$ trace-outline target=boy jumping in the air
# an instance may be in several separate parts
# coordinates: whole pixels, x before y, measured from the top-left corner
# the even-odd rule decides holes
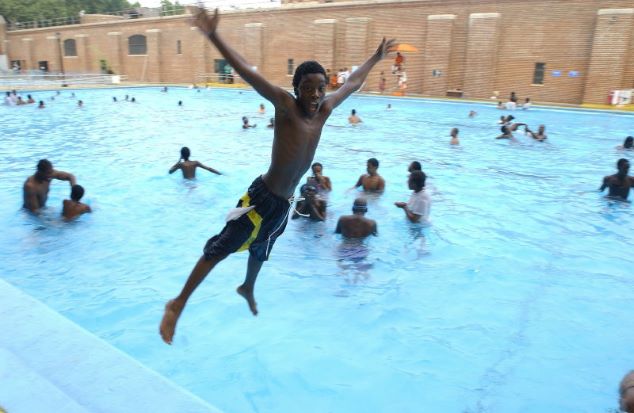
[[[236,289],[246,300],[252,313],[257,316],[257,308],[254,296],[254,285],[262,264],[266,260],[277,237],[284,231],[293,201],[293,193],[300,180],[311,165],[324,124],[334,109],[361,86],[370,71],[395,45],[394,40],[382,40],[375,53],[351,75],[342,87],[326,97],[325,92],[328,81],[324,68],[315,61],[307,61],[298,66],[293,77],[294,96],[279,87],[272,85],[219,36],[217,28],[220,19],[217,8],[211,17],[204,9],[194,8],[193,23],[206,35],[235,71],[261,95],[273,104],[275,111],[275,125],[271,161],[268,171],[254,180],[247,192],[238,202],[237,208],[230,212],[223,230],[209,240],[179,295],[167,302],[160,328],[160,334],[166,343],[171,344],[178,319],[192,293],[214,267],[231,253],[248,249],[249,253],[245,282]]]

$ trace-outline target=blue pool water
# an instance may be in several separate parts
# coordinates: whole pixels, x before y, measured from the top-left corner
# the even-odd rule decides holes
[[[0,106],[0,224],[0,276],[167,377],[229,413],[262,412],[609,412],[616,408],[616,388],[623,374],[634,366],[634,335],[629,308],[634,299],[634,214],[629,203],[609,201],[596,191],[604,175],[613,174],[617,158],[634,156],[614,149],[634,128],[633,115],[535,108],[514,114],[518,121],[547,125],[548,141],[540,144],[517,132],[518,142],[496,141],[500,112],[490,105],[354,96],[337,109],[325,127],[316,157],[333,183],[326,223],[291,221],[260,274],[256,290],[260,316],[253,318],[234,288],[243,280],[247,254],[235,254],[220,264],[194,294],[179,323],[173,347],[162,344],[157,332],[165,301],[177,294],[208,238],[221,230],[225,216],[255,177],[267,169],[273,132],[264,127],[273,111],[267,101],[267,115],[256,114],[261,98],[251,91],[169,89],[75,90],[86,106],[80,110],[67,90],[51,102],[52,92],[35,92],[35,100],[46,99],[48,108]],[[94,212],[68,224],[60,221],[61,200],[69,196],[68,183],[53,181],[47,209],[40,219],[21,212],[21,186],[43,156],[51,160],[56,168],[75,173]],[[378,220],[379,236],[359,245],[348,245],[333,233],[338,216],[349,213],[356,191],[349,191],[371,157],[377,157],[388,188],[380,198],[370,200],[368,217]],[[422,161],[433,203],[429,228],[408,223],[393,202],[408,200],[407,167],[411,160]],[[193,158],[226,173],[221,177],[199,170],[197,180],[189,182],[167,172],[184,144],[190,147]],[[356,128],[347,125],[346,117],[354,107],[365,122]],[[449,147],[449,129],[460,127],[461,147]],[[259,127],[242,131],[240,117],[247,114]],[[126,93],[137,98],[137,104],[120,101]],[[479,112],[473,120],[466,117],[470,109]]]

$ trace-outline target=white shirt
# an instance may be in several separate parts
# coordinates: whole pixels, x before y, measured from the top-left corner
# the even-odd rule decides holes
[[[430,208],[431,204],[431,199],[424,189],[417,193],[413,192],[407,204],[408,209],[413,213],[421,216],[421,220],[425,222],[429,221]]]

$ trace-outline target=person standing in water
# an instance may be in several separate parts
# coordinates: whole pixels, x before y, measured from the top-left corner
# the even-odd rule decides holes
[[[183,178],[187,179],[191,179],[195,178],[195,172],[197,167],[207,170],[218,175],[222,175],[220,172],[197,161],[189,161],[190,153],[190,149],[187,147],[182,147],[181,150],[181,157],[175,165],[170,168],[169,173],[171,174],[175,172],[176,170],[181,169],[183,174]]]
[[[327,84],[326,73],[323,67],[315,61],[307,61],[297,67],[293,77],[294,96],[283,89],[270,83],[241,56],[222,39],[217,30],[220,19],[217,8],[211,17],[204,9],[193,7],[193,24],[203,32],[237,73],[263,97],[272,103],[275,109],[275,123],[271,162],[267,172],[255,179],[244,196],[238,201],[237,208],[230,212],[224,229],[208,241],[179,295],[167,302],[160,326],[161,337],[168,344],[172,343],[177,322],[190,296],[211,270],[231,253],[249,249],[249,255],[245,280],[236,290],[246,300],[253,315],[258,314],[254,293],[256,279],[276,240],[285,228],[293,201],[293,194],[298,183],[310,166],[320,139],[322,128],[334,109],[353,93],[359,89],[372,68],[385,57],[394,45],[394,40],[383,39],[375,52],[350,77],[341,88],[326,97],[325,92]]]

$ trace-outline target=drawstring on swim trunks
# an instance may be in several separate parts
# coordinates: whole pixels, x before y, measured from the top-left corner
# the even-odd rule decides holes
[[[286,221],[287,220],[291,210],[292,210],[301,216],[309,218],[310,214],[304,214],[299,212],[294,206],[295,201],[302,201],[306,199],[303,197],[298,197],[292,196],[288,199],[289,207],[284,217],[280,222],[276,228],[270,233],[267,240],[266,255],[267,260],[270,252],[270,245],[271,237],[275,235]]]

